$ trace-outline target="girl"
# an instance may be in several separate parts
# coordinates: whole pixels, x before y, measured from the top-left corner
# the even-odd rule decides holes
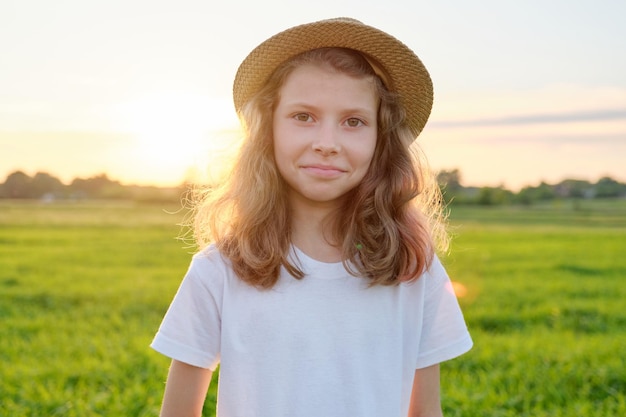
[[[351,19],[339,18],[293,27],[261,43],[241,64],[234,82],[234,103],[246,129],[246,138],[227,184],[207,194],[196,210],[195,233],[201,251],[196,254],[151,346],[173,359],[165,390],[161,416],[199,416],[213,373],[220,364],[217,416],[265,417],[336,416],[347,417],[440,416],[439,363],[464,353],[473,345],[445,270],[434,253],[436,237],[442,229],[437,185],[430,181],[425,166],[408,147],[425,125],[432,105],[432,84],[426,69],[412,51],[390,35]]]

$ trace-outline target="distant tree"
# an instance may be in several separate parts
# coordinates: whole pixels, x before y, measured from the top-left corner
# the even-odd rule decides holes
[[[453,190],[457,190],[461,188],[461,175],[458,169],[451,170],[443,170],[437,173],[437,180],[439,184]]]
[[[69,189],[72,194],[91,198],[100,198],[104,197],[108,194],[111,194],[111,190],[122,187],[119,182],[110,180],[106,174],[101,174],[87,179],[77,178],[73,180],[69,187]]]
[[[57,178],[47,173],[41,172],[37,172],[31,181],[31,192],[33,198],[41,198],[47,194],[58,195],[63,193],[65,187],[63,183]]]
[[[514,201],[518,203],[527,205],[532,204],[537,202],[546,201],[556,198],[557,196],[556,192],[554,187],[542,181],[539,186],[535,187],[525,187],[515,196]]]
[[[15,171],[7,176],[2,188],[3,196],[6,198],[32,198],[32,178],[23,172],[21,171]]]
[[[437,181],[444,197],[444,199],[447,203],[453,200],[462,192],[463,188],[461,184],[461,175],[458,169],[451,170],[443,170],[437,173]]]
[[[609,177],[603,177],[595,184],[594,189],[595,193],[595,197],[600,198],[609,198],[618,197],[622,195],[626,195],[626,185],[620,183],[613,179]]]
[[[524,187],[516,194],[514,198],[514,202],[519,204],[526,205],[530,205],[534,202],[533,191],[532,193],[533,188],[531,187]]]
[[[589,196],[591,192],[593,186],[589,181],[581,180],[570,179],[566,179],[555,185],[554,188],[555,193],[558,197],[567,198],[581,198]]]
[[[512,199],[513,193],[501,186],[499,187],[484,187],[480,188],[478,195],[476,198],[476,203],[480,205],[500,205],[509,203]]]
[[[536,199],[541,201],[545,201],[553,199],[557,196],[556,195],[554,188],[550,185],[544,182],[541,182],[540,184],[535,190]]]

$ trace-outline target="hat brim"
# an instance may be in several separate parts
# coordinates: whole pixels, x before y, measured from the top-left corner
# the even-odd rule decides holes
[[[424,127],[431,112],[433,101],[433,84],[428,72],[422,62],[411,49],[394,37],[380,30],[350,18],[337,18],[299,25],[278,33],[257,46],[242,62],[236,74],[233,87],[233,98],[236,111],[240,112],[244,104],[256,94],[280,64],[297,55],[310,50],[329,47],[349,48],[361,52],[381,66],[388,76],[387,88],[398,94],[406,112],[407,124],[416,138]]]

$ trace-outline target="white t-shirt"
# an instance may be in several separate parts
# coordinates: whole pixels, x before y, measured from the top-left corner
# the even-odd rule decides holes
[[[414,282],[391,286],[367,287],[368,280],[349,275],[341,263],[323,263],[312,259],[296,248],[292,249],[291,257],[307,275],[301,280],[295,279],[283,269],[278,283],[271,290],[259,290],[238,279],[227,260],[212,245],[195,256],[151,346],[165,355],[189,364],[214,370],[220,364],[217,415],[232,417],[390,417],[407,415],[415,370],[453,358],[469,350],[472,342],[448,276],[437,257],[430,269]]]

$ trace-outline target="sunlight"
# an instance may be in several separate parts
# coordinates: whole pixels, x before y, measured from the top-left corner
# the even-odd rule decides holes
[[[446,284],[446,289],[450,292],[456,295],[457,298],[462,298],[466,296],[468,291],[466,286],[459,282],[455,281],[450,281],[450,282]]]
[[[209,128],[207,120],[209,110],[207,101],[200,96],[178,93],[169,93],[146,97],[127,104],[122,107],[125,118],[124,129],[132,133],[136,141],[135,147],[139,149],[146,160],[160,164],[179,164],[189,157],[195,154],[202,142],[204,135]]]
[[[215,132],[236,126],[237,120],[231,103],[212,99],[206,96],[184,92],[160,92],[122,104],[117,108],[118,119],[116,123],[118,128],[131,134],[133,141],[129,151],[132,156],[132,167],[126,167],[131,177],[142,177],[141,182],[151,181],[157,184],[179,182],[189,175],[190,170],[203,169],[218,162],[212,157],[223,144],[223,138],[219,139]]]

